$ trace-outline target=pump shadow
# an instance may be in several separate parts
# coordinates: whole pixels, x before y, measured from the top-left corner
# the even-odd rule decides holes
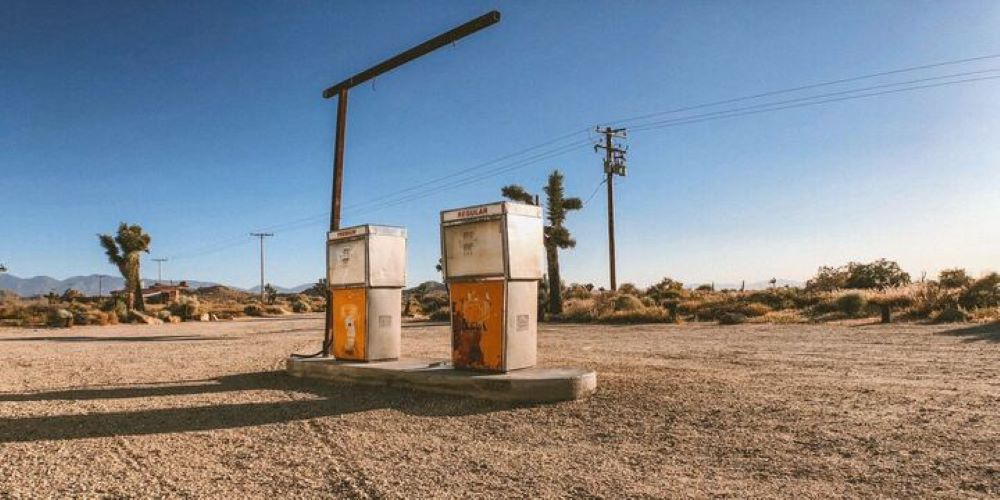
[[[240,428],[344,415],[372,410],[389,409],[417,416],[461,416],[489,413],[530,406],[424,393],[388,388],[377,388],[343,383],[315,382],[288,377],[282,370],[236,375],[211,379],[145,387],[89,388],[71,389],[49,392],[0,395],[0,402],[40,402],[138,398],[193,395],[245,391],[280,391],[291,397],[304,395],[306,399],[259,403],[247,403],[100,413],[9,418],[0,418],[0,443],[6,443],[80,439],[119,436],[134,436]]]
[[[991,323],[981,324],[973,326],[944,331],[938,334],[941,335],[959,337],[964,337],[963,342],[978,342],[982,341],[989,342],[1000,342],[1000,322],[993,322]]]

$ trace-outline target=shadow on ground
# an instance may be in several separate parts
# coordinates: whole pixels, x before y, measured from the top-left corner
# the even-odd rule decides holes
[[[243,374],[206,380],[169,382],[162,384],[127,387],[84,388],[35,393],[0,394],[0,402],[43,402],[195,395],[241,391],[281,391],[287,393],[288,401],[232,404],[119,412],[25,417],[0,419],[0,443],[26,442],[201,431],[247,427],[342,415],[373,410],[388,409],[420,416],[460,416],[495,412],[525,406],[385,388],[377,388],[339,383],[319,383],[289,377],[282,371]]]
[[[975,342],[979,341],[1000,342],[1000,322],[991,323],[978,325],[951,330],[944,331],[939,334],[943,335],[961,337],[965,337],[965,342]]]
[[[60,342],[165,342],[188,341],[231,340],[233,337],[186,335],[154,335],[150,336],[115,336],[111,337],[89,336],[50,336],[18,337],[0,338],[0,342],[18,342],[37,341]]]

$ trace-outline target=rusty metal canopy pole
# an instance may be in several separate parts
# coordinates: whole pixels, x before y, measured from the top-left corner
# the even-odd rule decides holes
[[[494,10],[420,44],[408,50],[390,58],[335,85],[323,90],[323,98],[329,98],[339,94],[342,89],[348,89],[395,68],[410,61],[492,25],[500,21],[501,15],[499,11]]]
[[[348,90],[353,87],[446,45],[479,31],[500,21],[501,15],[499,11],[494,10],[489,12],[407,50],[324,90],[322,96],[327,99],[338,95],[338,105],[334,159],[333,190],[331,204],[330,231],[336,231],[340,228],[343,179],[343,160],[345,144],[346,115]],[[325,332],[322,352],[323,356],[329,356],[332,343],[332,295],[327,286],[327,304]]]

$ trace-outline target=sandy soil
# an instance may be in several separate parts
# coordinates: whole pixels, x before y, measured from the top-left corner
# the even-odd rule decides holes
[[[320,497],[621,496],[942,496],[1000,496],[1000,326],[649,326],[627,327],[553,325],[542,327],[539,355],[544,365],[584,365],[598,370],[599,391],[591,400],[528,408],[395,390],[315,383],[288,378],[280,371],[287,353],[317,349],[322,319],[314,315],[205,324],[98,327],[51,330],[0,329],[0,497],[74,496]],[[416,356],[447,356],[446,326],[405,328],[403,350]]]

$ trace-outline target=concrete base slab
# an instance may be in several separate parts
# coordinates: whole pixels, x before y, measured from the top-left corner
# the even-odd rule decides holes
[[[287,372],[290,376],[381,386],[399,387],[423,391],[511,402],[551,402],[581,399],[591,395],[596,389],[596,375],[595,371],[578,368],[545,368],[535,367],[504,373],[484,373],[454,369],[449,362],[420,359],[410,359],[365,363],[341,361],[330,358],[301,358],[289,357],[286,362]]]

